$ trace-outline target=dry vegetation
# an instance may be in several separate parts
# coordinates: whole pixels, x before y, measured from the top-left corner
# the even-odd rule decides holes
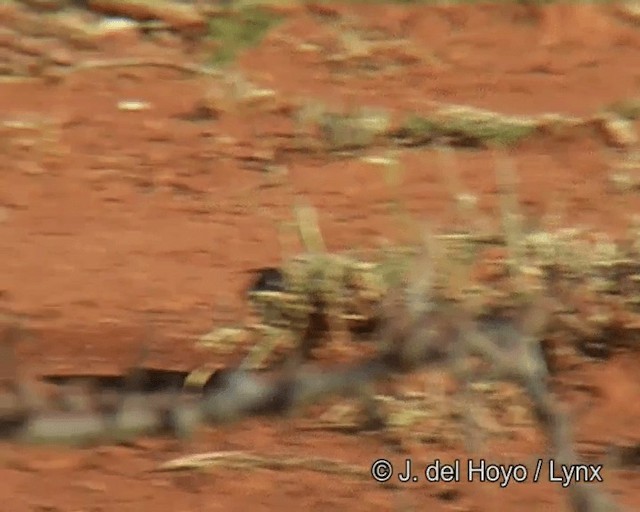
[[[327,253],[311,208],[302,204],[295,208],[296,223],[308,252],[284,260],[281,272],[271,270],[270,281],[261,280],[250,294],[259,320],[246,328],[214,330],[199,342],[215,350],[251,348],[243,365],[210,373],[194,372],[186,379],[184,396],[174,393],[149,395],[136,391],[136,372],[131,373],[130,389],[121,395],[64,390],[46,399],[16,377],[8,379],[11,390],[2,396],[2,435],[23,441],[86,443],[120,441],[145,433],[188,435],[199,422],[213,423],[234,421],[255,414],[289,414],[335,394],[358,399],[365,417],[348,408],[332,408],[320,421],[339,422],[344,427],[360,422],[392,431],[397,438],[435,436],[446,442],[466,441],[478,449],[477,441],[492,433],[503,434],[529,428],[535,419],[549,441],[551,455],[558,464],[580,464],[572,444],[571,419],[554,392],[554,377],[581,358],[606,357],[613,351],[636,350],[638,232],[631,232],[626,240],[615,243],[600,236],[569,229],[524,231],[525,220],[519,211],[511,161],[498,149],[496,168],[502,197],[501,233],[476,233],[471,229],[452,235],[434,235],[427,226],[395,208],[394,212],[418,239],[413,246],[380,248],[378,259]],[[400,376],[433,365],[444,368],[461,387],[454,395],[438,397],[437,387],[421,393],[402,388]],[[578,483],[568,489],[573,511],[616,510],[594,487]],[[262,465],[258,457],[240,453],[208,455],[169,463],[163,469],[196,467],[208,464]],[[328,369],[308,363],[325,339],[343,355],[357,355],[356,359]],[[326,461],[269,461],[285,468],[309,465],[320,471],[362,474],[362,470]],[[286,343],[285,366],[278,368],[268,363],[274,344]],[[394,394],[376,394],[373,384],[397,375]],[[20,327],[8,321],[5,331],[5,348],[18,341]],[[571,299],[576,294],[591,298],[590,310],[582,311]],[[399,171],[394,161],[384,160],[392,183]],[[361,337],[373,347],[348,350]],[[461,216],[469,214],[461,200]],[[2,358],[11,366],[11,356]],[[465,198],[461,190],[454,197]]]

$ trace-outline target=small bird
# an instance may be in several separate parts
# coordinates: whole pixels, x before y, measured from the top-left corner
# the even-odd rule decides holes
[[[279,292],[284,291],[284,277],[282,272],[279,268],[273,267],[261,267],[263,268],[253,269],[249,272],[256,276],[255,278],[246,290],[247,295],[251,295],[252,293],[267,292]]]

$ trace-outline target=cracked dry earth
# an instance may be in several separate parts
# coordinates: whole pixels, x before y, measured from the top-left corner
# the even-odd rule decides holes
[[[0,309],[22,314],[35,336],[19,345],[19,357],[27,373],[120,371],[132,362],[149,319],[156,326],[148,364],[190,370],[210,356],[194,346],[195,339],[216,324],[241,319],[246,312],[242,294],[252,268],[278,264],[281,253],[271,215],[287,216],[293,193],[269,186],[256,161],[270,158],[289,167],[291,186],[319,209],[322,231],[330,250],[374,246],[381,239],[402,238],[383,205],[392,196],[380,173],[360,160],[280,152],[277,147],[293,135],[294,126],[285,109],[230,108],[198,121],[189,115],[221,80],[161,68],[137,67],[77,72],[53,83],[37,80],[0,84],[0,110],[3,122],[0,197]],[[293,8],[259,46],[243,54],[236,64],[246,78],[287,98],[313,98],[335,106],[362,105],[381,107],[395,114],[417,111],[430,100],[459,103],[515,114],[556,112],[586,116],[615,101],[637,95],[640,82],[637,60],[640,31],[605,8],[548,8],[532,19],[525,10],[502,6],[461,8],[335,7],[320,13]],[[0,497],[4,511],[192,511],[279,510],[295,506],[309,511],[426,509],[436,511],[567,510],[563,491],[549,482],[513,484],[504,489],[489,483],[416,483],[388,489],[363,476],[333,475],[307,469],[214,469],[177,473],[152,473],[161,462],[190,453],[241,449],[269,457],[325,457],[362,467],[365,473],[376,458],[387,457],[400,464],[406,456],[391,451],[380,434],[348,434],[307,429],[322,409],[314,408],[298,418],[247,421],[222,427],[203,428],[189,441],[142,439],[130,445],[85,449],[0,445]],[[631,214],[640,213],[640,195],[615,193],[610,186],[610,151],[587,135],[525,142],[512,151],[518,172],[521,199],[530,215],[541,215],[561,203],[568,224],[584,224],[615,234],[623,230]],[[639,442],[638,355],[628,354],[603,362],[585,364],[566,378],[588,383],[593,391],[576,433],[581,453],[613,441]],[[406,171],[402,188],[409,209],[443,230],[454,225],[455,211],[434,150],[418,147],[398,155]],[[338,43],[334,19],[407,40],[411,50],[382,73],[365,73],[326,64],[326,57]],[[478,196],[481,211],[495,215],[494,157],[485,150],[463,150],[455,155],[465,189]],[[542,449],[538,436],[518,435],[485,448],[503,461],[529,464]],[[604,467],[606,489],[632,510],[640,506],[640,474]],[[408,452],[415,465],[469,458],[461,446],[416,443]],[[161,46],[135,40],[105,45],[103,59],[131,54],[151,59],[168,56]],[[150,109],[132,112],[116,108],[122,100],[148,102]],[[188,50],[175,51],[171,58],[188,60]],[[35,123],[31,128],[6,124],[8,120]]]

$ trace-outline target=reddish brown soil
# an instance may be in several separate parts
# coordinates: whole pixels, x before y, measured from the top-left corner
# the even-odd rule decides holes
[[[281,255],[275,227],[262,208],[285,216],[293,196],[265,185],[264,173],[248,168],[247,157],[270,149],[294,128],[283,113],[225,112],[216,120],[190,122],[177,117],[192,110],[216,79],[186,76],[174,70],[141,68],[78,72],[54,84],[39,82],[0,84],[1,120],[48,118],[55,128],[34,134],[15,129],[4,135],[0,174],[0,309],[24,314],[36,336],[21,346],[20,354],[30,372],[121,369],[132,361],[149,318],[158,325],[149,363],[191,369],[208,356],[194,347],[193,340],[214,325],[243,318],[242,292],[252,268],[277,264]],[[535,15],[502,6],[446,9],[405,9],[397,7],[337,8],[332,13],[410,40],[423,60],[374,76],[331,72],[320,55],[296,51],[289,38],[335,47],[335,28],[320,15],[296,10],[262,44],[241,57],[238,64],[248,78],[289,98],[311,97],[339,107],[357,104],[384,107],[394,113],[409,112],[434,99],[524,114],[554,111],[583,115],[638,93],[640,32],[603,8],[551,8]],[[202,431],[188,443],[143,440],[135,446],[79,450],[1,445],[0,495],[6,511],[130,511],[280,510],[289,506],[310,510],[515,510],[564,510],[563,492],[549,483],[513,485],[503,490],[492,484],[414,484],[391,490],[365,479],[299,470],[216,470],[175,474],[149,473],[161,462],[189,452],[245,449],[267,456],[329,457],[366,468],[377,458],[388,456],[399,463],[404,456],[391,453],[379,436],[303,431],[314,412],[299,420],[253,421]],[[640,205],[638,195],[613,194],[609,185],[610,161],[601,143],[586,136],[564,141],[548,140],[526,143],[514,151],[523,202],[534,216],[563,207],[566,223],[592,226],[617,234]],[[391,196],[379,172],[357,159],[338,160],[285,155],[293,187],[319,209],[324,236],[331,249],[375,246],[381,236],[394,240],[400,236],[382,203]],[[638,361],[623,358],[585,368],[582,377],[597,385],[600,397],[582,420],[577,434],[583,450],[598,442],[638,440]],[[411,210],[441,228],[452,227],[456,215],[435,152],[414,149],[401,155],[406,173],[402,192]],[[482,210],[495,217],[494,157],[487,151],[465,152],[455,156],[465,187],[479,197]],[[623,504],[640,507],[640,476],[604,468],[605,484]],[[461,449],[427,445],[411,449],[415,464],[468,457]],[[528,441],[510,441],[491,449],[516,463],[529,463],[535,447]],[[164,58],[167,51],[146,41],[139,52],[127,41],[126,45],[105,44],[103,58],[129,53]],[[118,111],[120,100],[146,100],[153,108],[140,112]]]

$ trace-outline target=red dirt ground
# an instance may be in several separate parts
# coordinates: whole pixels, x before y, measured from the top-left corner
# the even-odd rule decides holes
[[[0,309],[24,314],[36,336],[22,345],[20,355],[30,372],[119,370],[131,363],[149,317],[158,325],[149,363],[190,370],[208,357],[192,341],[216,324],[240,319],[246,310],[241,295],[250,269],[279,263],[280,253],[275,226],[261,208],[268,207],[285,216],[293,196],[266,186],[264,174],[247,166],[247,157],[271,149],[294,128],[284,113],[223,112],[217,120],[191,122],[178,117],[193,110],[216,82],[214,78],[188,77],[178,71],[142,67],[77,72],[57,82],[0,83],[1,120],[48,119],[54,128],[34,133],[16,129],[4,136],[0,175]],[[321,44],[326,52],[336,45],[335,28],[318,14],[292,8],[286,20],[237,62],[246,78],[291,98],[312,97],[336,106],[361,104],[385,108],[395,114],[417,110],[433,99],[522,114],[553,112],[587,115],[615,101],[637,95],[640,84],[637,62],[640,32],[605,8],[553,7],[528,16],[526,10],[502,6],[463,8],[340,7],[329,11],[355,23],[409,39],[418,58],[403,67],[367,76],[330,71],[321,54],[297,51],[291,40]],[[366,468],[379,456],[400,462],[405,456],[391,453],[379,436],[304,431],[312,412],[300,419],[249,421],[222,428],[204,429],[190,442],[143,440],[133,446],[78,450],[1,445],[0,494],[5,511],[139,511],[280,510],[292,505],[308,511],[427,509],[437,511],[564,510],[563,493],[552,483],[514,484],[503,490],[492,484],[414,484],[392,490],[365,479],[299,470],[213,470],[170,474],[149,472],[161,462],[186,453],[245,449],[267,456],[329,457]],[[565,221],[619,233],[632,213],[640,213],[640,197],[611,193],[611,160],[601,143],[586,137],[528,142],[514,151],[523,203],[537,216],[563,204]],[[379,172],[358,160],[323,159],[287,154],[279,162],[288,164],[293,187],[319,209],[325,239],[331,249],[375,246],[380,238],[400,236],[382,205],[391,196]],[[599,388],[597,403],[581,421],[578,433],[581,449],[600,442],[638,440],[638,362],[628,357],[586,367],[582,374]],[[436,154],[430,149],[405,151],[400,158],[406,170],[403,192],[410,210],[443,229],[454,224],[454,210]],[[482,209],[492,216],[495,205],[494,159],[488,151],[464,151],[455,156],[466,188],[478,196]],[[606,486],[622,504],[640,507],[640,475],[604,469]],[[105,43],[101,58],[121,56],[168,57],[161,45],[135,40]],[[412,448],[414,464],[468,457],[461,449],[426,445]],[[491,450],[505,459],[528,464],[535,451],[531,441],[508,441]],[[118,111],[120,100],[148,101],[153,108],[139,112]],[[188,49],[176,45],[169,57],[189,61]]]

